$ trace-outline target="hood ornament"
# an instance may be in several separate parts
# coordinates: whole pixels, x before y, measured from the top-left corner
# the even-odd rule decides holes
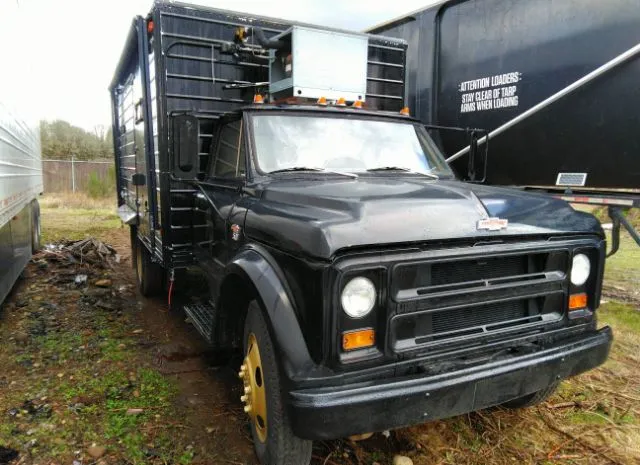
[[[478,221],[477,225],[477,229],[480,230],[497,231],[508,228],[508,219],[503,219],[496,217],[488,217],[490,218],[485,218]]]

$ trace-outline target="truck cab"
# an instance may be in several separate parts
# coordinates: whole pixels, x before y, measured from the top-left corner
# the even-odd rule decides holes
[[[410,116],[340,106],[259,104],[245,107],[220,119],[205,176],[193,181],[200,191],[196,205],[207,216],[207,230],[197,252],[197,264],[209,278],[208,304],[185,309],[218,347],[243,350],[245,357],[238,373],[245,390],[242,398],[263,463],[280,463],[285,452],[271,436],[290,434],[308,459],[310,439],[328,439],[400,427],[498,405],[526,406],[550,396],[561,380],[597,366],[607,358],[612,331],[596,328],[595,311],[598,305],[604,262],[605,240],[599,224],[591,215],[575,211],[560,199],[459,182],[424,127]]]
[[[426,127],[404,108],[406,42],[187,5],[156,3],[148,17],[136,17],[112,85],[119,213],[130,228],[140,293],[165,295],[173,307],[181,306],[200,333],[219,354],[241,353],[238,376],[257,457],[263,465],[298,465],[310,463],[313,441],[393,429],[499,405],[515,408],[535,404],[550,395],[562,380],[598,366],[607,359],[612,339],[611,329],[596,327],[605,258],[605,237],[598,220],[563,201],[543,195],[463,181],[450,167]]]

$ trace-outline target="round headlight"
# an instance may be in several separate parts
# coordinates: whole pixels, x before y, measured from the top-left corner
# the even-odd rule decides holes
[[[586,282],[589,277],[591,269],[590,259],[585,254],[576,254],[573,259],[571,273],[571,281],[573,285],[578,286],[582,286]]]
[[[374,285],[369,279],[362,277],[357,277],[349,281],[342,291],[341,299],[342,307],[346,314],[352,318],[361,318],[367,315],[374,307],[376,299],[376,290]]]

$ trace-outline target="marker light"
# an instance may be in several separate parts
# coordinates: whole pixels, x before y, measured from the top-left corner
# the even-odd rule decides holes
[[[370,347],[375,344],[375,333],[373,329],[363,329],[365,330],[360,330],[348,332],[343,333],[342,342],[342,346],[345,351],[353,350],[361,348]]]
[[[353,108],[361,109],[363,105],[362,106],[362,101],[355,101],[352,105]]]
[[[364,277],[356,277],[347,283],[342,292],[341,298],[341,302],[343,309],[348,316],[355,319],[364,317],[373,309],[376,299],[376,290],[374,284],[368,279]]]
[[[254,96],[253,103],[256,104],[262,104],[264,103],[264,99],[262,95],[261,94],[257,94]]]
[[[344,97],[340,97],[340,99],[339,97],[336,103],[336,106],[346,106],[346,101]]]
[[[587,307],[587,297],[586,293],[581,293],[579,294],[574,294],[570,295],[569,300],[569,310],[582,309]]]
[[[576,254],[573,258],[571,273],[571,281],[573,285],[578,286],[582,286],[586,282],[589,277],[591,269],[590,259],[584,254]]]
[[[409,107],[404,106],[400,111],[400,114],[404,116],[410,116],[410,112]]]
[[[154,29],[154,22],[153,20],[149,20],[147,24],[147,31],[149,34],[153,33]]]
[[[323,106],[327,105],[327,101],[326,97],[320,96],[317,101],[317,105],[323,105]]]

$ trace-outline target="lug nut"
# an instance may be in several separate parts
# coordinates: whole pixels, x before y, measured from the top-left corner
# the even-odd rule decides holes
[[[251,390],[251,387],[249,386],[245,386],[244,389],[244,393],[246,394],[250,394]]]
[[[251,406],[248,405],[244,407],[244,412],[246,413],[250,413],[251,411]]]
[[[246,402],[248,400],[248,396],[247,395],[243,395],[243,397],[242,395],[240,399],[242,403]]]

